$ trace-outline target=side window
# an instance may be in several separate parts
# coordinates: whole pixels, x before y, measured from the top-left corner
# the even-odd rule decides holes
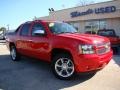
[[[21,29],[20,35],[25,36],[27,36],[29,33],[30,25],[32,24],[24,24]]]
[[[32,28],[32,36],[41,36],[34,33],[38,31],[36,30],[42,31],[40,32],[45,32],[45,30],[42,24],[38,23],[35,23]]]

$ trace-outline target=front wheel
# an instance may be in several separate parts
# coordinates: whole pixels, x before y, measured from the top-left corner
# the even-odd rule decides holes
[[[58,54],[60,55],[56,55],[53,60],[52,64],[52,68],[53,72],[57,78],[58,77],[60,79],[69,79],[73,77],[75,72],[74,65],[74,64],[71,57],[69,56],[71,55],[62,54]]]
[[[20,59],[20,55],[17,53],[16,48],[15,46],[11,46],[10,49],[10,54],[13,61],[18,61]]]

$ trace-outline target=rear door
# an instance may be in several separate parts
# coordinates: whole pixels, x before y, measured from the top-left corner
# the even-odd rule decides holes
[[[29,55],[30,53],[29,52],[31,48],[30,47],[30,43],[31,39],[30,41],[30,36],[29,36],[31,24],[29,23],[25,23],[27,24],[24,24],[21,28],[19,32],[19,39],[18,39],[16,44],[18,49],[19,49],[19,52],[24,55]]]

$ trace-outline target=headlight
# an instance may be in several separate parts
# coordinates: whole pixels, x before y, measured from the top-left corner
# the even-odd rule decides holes
[[[79,45],[79,50],[80,54],[94,54],[95,52],[94,47],[93,49],[93,45]]]

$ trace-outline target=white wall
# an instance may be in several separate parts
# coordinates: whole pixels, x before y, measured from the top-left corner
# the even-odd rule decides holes
[[[49,18],[52,20],[67,21],[72,21],[85,20],[98,19],[105,18],[103,19],[107,18],[111,18],[120,17],[120,0],[116,1],[111,1],[103,3],[94,4],[85,6],[81,6],[72,8],[65,9],[53,12],[50,13]],[[84,12],[88,10],[89,9],[93,9],[94,11],[95,8],[108,7],[109,6],[116,6],[117,10],[116,12],[110,13],[98,14],[92,13],[94,14],[85,15],[72,18],[71,16],[71,12],[75,12],[76,11],[80,12]]]

